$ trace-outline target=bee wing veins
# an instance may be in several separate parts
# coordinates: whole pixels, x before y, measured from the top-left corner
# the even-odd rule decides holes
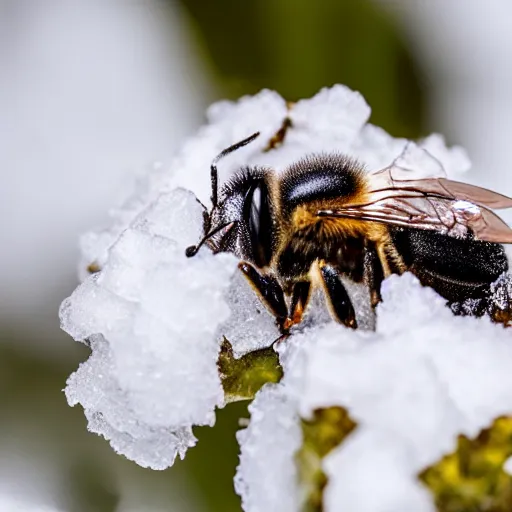
[[[437,231],[452,236],[463,237],[470,231],[481,241],[504,243],[512,243],[512,230],[502,219],[488,208],[502,208],[512,207],[512,199],[489,190],[474,186],[441,178],[418,180],[393,180],[390,169],[373,176],[371,182],[372,186],[365,203],[355,204],[348,204],[338,209],[318,210],[318,215],[324,217],[350,218],[365,221],[373,221],[391,225]]]

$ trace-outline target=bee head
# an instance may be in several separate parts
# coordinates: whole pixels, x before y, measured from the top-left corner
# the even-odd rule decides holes
[[[266,172],[258,168],[247,168],[240,171],[222,188],[219,199],[217,180],[217,172],[216,163],[222,158],[233,151],[253,141],[260,133],[255,133],[250,137],[226,149],[215,158],[211,165],[212,199],[213,207],[205,222],[205,235],[197,245],[188,247],[185,254],[189,257],[194,256],[205,242],[215,252],[232,252],[240,258],[254,263],[260,267],[266,266],[271,259],[272,245],[272,222],[270,200],[266,179]]]
[[[224,186],[221,192],[221,199],[217,207],[213,209],[211,216],[211,229],[222,228],[216,234],[210,237],[207,243],[214,252],[232,252],[240,258],[251,262],[260,267],[265,267],[270,262],[272,250],[272,221],[271,208],[265,170],[257,168],[248,168],[240,171]]]

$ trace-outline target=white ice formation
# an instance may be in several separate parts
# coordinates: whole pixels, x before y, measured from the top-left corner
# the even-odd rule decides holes
[[[70,404],[82,404],[91,430],[105,436],[117,451],[142,465],[163,470],[195,443],[191,426],[213,424],[216,407],[225,405],[216,364],[222,335],[228,336],[237,357],[270,344],[276,337],[275,325],[236,269],[236,258],[226,254],[213,256],[207,249],[191,260],[184,257],[185,247],[197,241],[202,229],[202,209],[195,197],[208,206],[210,193],[209,166],[212,158],[229,145],[259,131],[259,139],[225,158],[219,165],[220,184],[244,165],[266,165],[280,171],[298,158],[312,152],[341,152],[361,160],[369,172],[384,168],[400,157],[400,166],[413,177],[446,176],[456,179],[470,167],[463,149],[446,147],[441,136],[435,134],[416,144],[390,135],[367,122],[371,111],[361,95],[337,85],[288,108],[285,101],[275,92],[264,91],[253,97],[213,105],[208,112],[208,122],[180,151],[169,169],[154,169],[123,207],[114,212],[110,228],[83,236],[83,269],[94,261],[102,271],[87,277],[61,308],[62,327],[77,340],[89,343],[93,354],[69,379],[66,393]],[[299,507],[294,456],[301,443],[300,418],[309,418],[316,408],[338,405],[346,408],[358,425],[348,439],[324,459],[324,470],[329,479],[324,498],[325,510],[392,511],[434,511],[432,498],[415,477],[420,470],[454,448],[457,433],[474,435],[498,415],[512,412],[512,345],[509,332],[485,319],[454,317],[438,295],[407,274],[385,281],[383,304],[378,307],[376,331],[352,331],[331,322],[311,326],[280,345],[280,355],[285,374],[281,383],[263,387],[251,406],[252,421],[240,434],[241,460],[235,483],[246,511],[293,511]],[[262,151],[288,115],[292,123],[282,146],[267,152]]]
[[[162,470],[172,464],[177,453],[183,456],[187,448],[194,445],[191,425],[214,424],[214,408],[223,404],[223,394],[216,366],[219,349],[216,334],[218,327],[229,315],[229,308],[224,297],[236,265],[234,257],[225,253],[216,258],[205,250],[192,260],[184,257],[184,248],[199,237],[201,230],[201,207],[191,192],[178,189],[160,196],[131,222],[112,246],[102,270],[85,280],[61,308],[61,320],[66,329],[75,339],[90,342],[92,355],[69,380],[66,392],[70,404],[82,403],[89,421],[89,429],[105,436],[116,450],[143,465]]]
[[[300,444],[297,434],[300,417],[310,419],[314,410],[337,405],[346,408],[358,425],[342,444],[324,458],[323,467],[329,481],[324,493],[325,511],[356,510],[360,512],[435,512],[433,498],[417,477],[421,471],[455,449],[458,434],[473,438],[499,416],[512,413],[512,336],[508,330],[483,318],[455,317],[435,291],[424,287],[410,274],[389,277],[383,285],[383,302],[378,307],[376,331],[350,331],[333,323],[306,331],[281,348],[284,377],[279,385],[265,385],[251,406],[252,420],[247,429],[239,433],[241,444],[241,461],[236,479],[238,491],[242,496],[246,512],[298,510],[289,497],[299,495],[296,480],[274,488],[271,483],[280,481],[283,467],[289,467]],[[276,395],[283,406],[280,413],[276,407]]]

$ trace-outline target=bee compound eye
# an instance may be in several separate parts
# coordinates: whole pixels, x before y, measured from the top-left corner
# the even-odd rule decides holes
[[[268,264],[271,258],[271,215],[267,188],[264,182],[260,180],[253,185],[249,190],[245,198],[244,209],[244,218],[248,228],[253,259],[258,266],[262,267]]]
[[[262,196],[261,192],[260,187],[256,187],[252,196],[249,221],[250,231],[254,233],[255,237],[258,238],[260,229],[261,196]]]

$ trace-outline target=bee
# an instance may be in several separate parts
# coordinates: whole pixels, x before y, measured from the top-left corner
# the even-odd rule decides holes
[[[322,286],[332,318],[350,328],[357,328],[356,312],[341,277],[367,285],[372,308],[381,301],[380,286],[386,277],[408,271],[416,275],[422,284],[431,287],[452,305],[474,298],[485,309],[490,300],[491,286],[509,267],[503,244],[512,242],[512,229],[490,209],[512,208],[512,199],[490,190],[443,178],[412,179],[394,179],[395,165],[370,174],[355,160],[340,154],[310,155],[294,163],[282,172],[260,167],[243,167],[218,191],[217,163],[225,156],[255,140],[258,132],[220,152],[211,164],[212,210],[205,217],[204,236],[198,244],[187,248],[186,255],[192,257],[205,242],[214,253],[231,252],[240,259],[239,267],[265,306],[274,316],[283,335],[287,335],[292,327],[301,322],[314,288]]]

